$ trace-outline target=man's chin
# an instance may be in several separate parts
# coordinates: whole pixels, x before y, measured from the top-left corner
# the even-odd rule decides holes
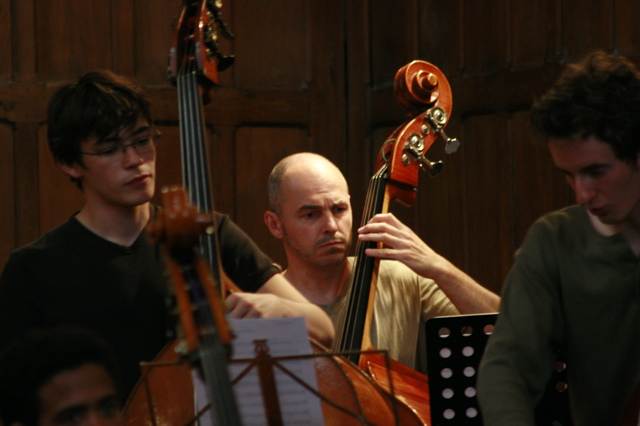
[[[344,263],[346,259],[347,255],[344,251],[339,253],[336,253],[323,256],[320,258],[318,263],[323,266],[329,267],[330,266],[338,266]]]

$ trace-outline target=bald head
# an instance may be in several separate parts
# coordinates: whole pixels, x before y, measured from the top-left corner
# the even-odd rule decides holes
[[[326,158],[318,154],[307,152],[302,152],[285,157],[274,167],[269,177],[268,184],[269,209],[280,216],[281,212],[285,188],[288,184],[300,177],[324,179],[330,177],[335,180],[340,184],[344,184],[344,188],[348,191],[346,180],[338,168],[330,161]]]
[[[282,240],[287,257],[289,273],[313,270],[320,267],[325,272],[327,267],[342,268],[349,252],[352,235],[352,215],[348,188],[346,180],[338,168],[326,158],[312,153],[299,153],[285,158],[275,166],[269,179],[269,187],[270,211],[265,212],[264,217],[265,223],[274,237]]]

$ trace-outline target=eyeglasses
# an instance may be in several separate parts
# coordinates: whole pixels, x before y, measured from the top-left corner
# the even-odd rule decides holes
[[[95,156],[105,159],[116,161],[121,159],[126,151],[126,149],[130,147],[139,155],[149,154],[155,150],[157,140],[163,135],[156,129],[152,127],[134,136],[133,141],[127,144],[115,140],[101,143],[105,147],[97,152],[86,152],[80,151],[80,154]]]

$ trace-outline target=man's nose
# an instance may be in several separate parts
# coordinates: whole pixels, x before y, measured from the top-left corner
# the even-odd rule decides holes
[[[144,161],[142,156],[134,149],[132,145],[126,145],[121,147],[123,160],[124,164],[128,166],[134,165],[138,165]]]
[[[593,198],[595,194],[592,183],[588,178],[579,177],[575,179],[573,187],[575,194],[576,198],[576,202],[580,205],[586,206]]]
[[[325,219],[324,221],[323,228],[323,232],[326,233],[334,233],[338,230],[336,218],[332,215],[328,214]]]

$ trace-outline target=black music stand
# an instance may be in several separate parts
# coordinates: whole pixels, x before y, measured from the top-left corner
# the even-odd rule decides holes
[[[493,329],[498,314],[487,314],[435,317],[426,322],[427,359],[430,393],[431,416],[432,426],[459,425],[470,426],[483,424],[476,396],[476,382],[477,370],[488,339]],[[558,367],[551,378],[546,392],[536,411],[536,425],[568,426],[572,424],[569,409],[566,388],[566,370],[563,363],[559,363],[563,368]]]

